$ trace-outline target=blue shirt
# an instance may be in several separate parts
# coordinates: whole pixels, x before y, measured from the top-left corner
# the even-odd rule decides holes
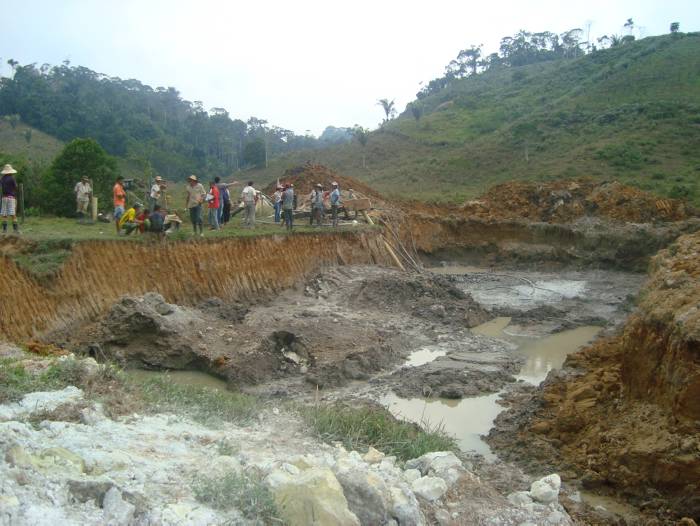
[[[330,203],[333,205],[337,205],[340,203],[340,199],[341,195],[339,189],[337,188],[331,192],[330,197]]]

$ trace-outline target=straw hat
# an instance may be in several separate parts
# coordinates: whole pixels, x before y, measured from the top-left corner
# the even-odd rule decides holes
[[[318,183],[315,185],[317,188],[321,188],[323,187],[322,184]]]
[[[5,164],[0,174],[4,175],[11,174],[15,174],[18,172],[10,165],[12,164]]]
[[[161,176],[156,176],[155,178],[155,182],[162,182],[163,180]]]
[[[199,181],[198,180],[196,175],[191,175],[187,179],[195,182]]]
[[[331,186],[338,186],[338,183],[337,182],[333,182],[332,181]]]

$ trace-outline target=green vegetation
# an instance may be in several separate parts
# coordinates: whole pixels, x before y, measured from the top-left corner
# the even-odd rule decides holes
[[[55,138],[27,125],[22,122],[18,122],[13,127],[10,123],[10,119],[7,116],[0,119],[0,150],[4,152],[12,152],[16,158],[23,158],[34,162],[45,163],[49,163],[60,151],[63,147],[63,143]]]
[[[255,525],[284,524],[278,517],[278,512],[273,498],[260,476],[254,474],[230,472],[222,476],[196,478],[192,486],[195,497],[198,501],[215,509],[222,510],[238,509],[248,521]]]
[[[337,404],[311,407],[301,407],[300,411],[305,420],[320,438],[328,442],[340,441],[348,449],[362,451],[371,446],[389,455],[394,455],[401,460],[408,460],[432,451],[456,450],[455,440],[447,435],[441,427],[431,427],[427,424],[422,428],[414,424],[397,420],[385,408],[375,407],[348,407]]]
[[[700,33],[677,33],[618,44],[586,54],[570,53],[565,58],[550,54],[547,60],[528,62],[523,66],[494,64],[485,71],[462,78],[450,78],[420,97],[420,118],[409,109],[368,136],[365,147],[356,142],[308,152],[293,152],[272,160],[269,169],[253,171],[253,180],[268,181],[310,157],[346,175],[354,176],[391,196],[452,201],[474,198],[496,183],[520,179],[545,181],[558,178],[588,176],[601,179],[613,179],[667,196],[681,196],[700,206],[700,148],[698,144],[700,121]]]
[[[141,397],[154,412],[172,412],[186,415],[201,423],[214,426],[224,422],[233,422],[246,423],[251,421],[261,409],[261,403],[255,398],[245,395],[228,391],[219,391],[204,387],[178,384],[169,379],[167,375],[162,378],[153,378],[137,382]]]

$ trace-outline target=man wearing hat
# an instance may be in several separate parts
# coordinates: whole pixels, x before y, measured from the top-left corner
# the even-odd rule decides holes
[[[202,203],[206,195],[203,185],[199,183],[196,175],[189,175],[188,180],[186,206],[189,212],[195,235],[197,234],[197,229],[199,229],[200,236],[203,236]]]
[[[160,176],[156,176],[154,183],[151,188],[149,196],[149,206],[150,212],[154,210],[159,201],[164,184],[163,180]]]
[[[293,188],[293,184],[288,183],[284,185],[284,190],[282,196],[282,205],[284,217],[284,223],[287,230],[291,231],[293,228],[293,213],[295,197]]]
[[[332,223],[333,227],[338,227],[338,210],[340,206],[341,202],[340,203],[341,197],[339,187],[337,182],[332,182],[332,191],[330,195],[330,201],[332,217]]]
[[[282,205],[283,193],[283,188],[279,183],[274,194],[273,193],[274,213],[274,223],[280,223]]]
[[[2,218],[2,232],[7,233],[7,218],[10,217],[12,219],[13,231],[17,233],[19,232],[16,215],[17,189],[17,184],[14,176],[17,172],[10,164],[6,164],[0,172],[2,176],[0,179],[0,192],[2,196],[0,203],[0,215]]]
[[[82,176],[81,181],[75,184],[74,191],[76,198],[77,206],[76,210],[78,222],[82,223],[87,215],[91,196],[92,196],[92,188],[87,176]]]

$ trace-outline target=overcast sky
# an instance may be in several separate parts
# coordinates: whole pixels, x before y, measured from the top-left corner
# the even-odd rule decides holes
[[[485,52],[496,51],[501,37],[521,30],[561,32],[591,22],[591,38],[610,33],[624,34],[623,22],[631,16],[645,37],[668,32],[669,22],[680,21],[681,31],[700,31],[700,0],[588,0],[580,2],[545,0],[496,0],[476,3],[467,1],[309,0],[218,1],[144,0],[0,0],[3,25],[0,48],[3,74],[8,75],[7,58],[12,58],[22,63],[57,64],[66,59],[108,75],[136,79],[152,86],[175,86],[186,100],[202,100],[205,108],[224,107],[236,118],[255,116],[303,135],[308,130],[317,135],[328,125],[377,127],[383,112],[376,102],[379,98],[395,99],[401,111],[425,82],[442,75],[445,65],[462,49],[472,44],[483,44]]]

